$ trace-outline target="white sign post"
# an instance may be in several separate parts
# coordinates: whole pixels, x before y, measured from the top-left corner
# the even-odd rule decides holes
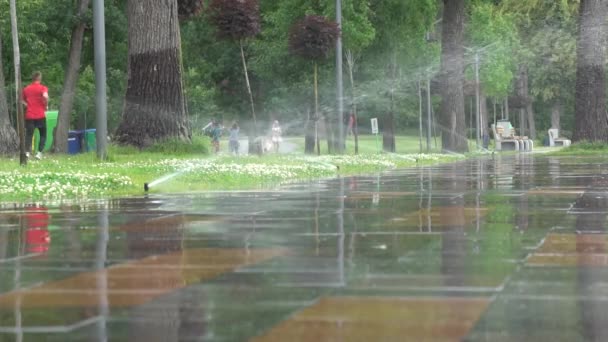
[[[377,149],[380,151],[378,143],[378,135],[379,131],[378,126],[378,119],[376,118],[371,118],[371,126],[372,134],[376,135],[375,136]]]

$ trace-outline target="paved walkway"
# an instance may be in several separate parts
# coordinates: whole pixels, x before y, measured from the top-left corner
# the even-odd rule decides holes
[[[434,166],[397,170],[371,177],[351,177],[287,185],[280,190],[190,194],[95,201],[78,206],[14,208],[0,211],[0,341],[407,341],[608,341],[608,175],[608,159],[564,157],[518,154]]]

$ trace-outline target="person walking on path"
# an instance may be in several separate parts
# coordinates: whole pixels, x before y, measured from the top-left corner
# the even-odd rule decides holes
[[[29,158],[32,147],[32,140],[35,129],[39,130],[40,138],[37,151],[35,155],[35,159],[41,159],[43,150],[46,142],[47,133],[46,122],[46,111],[48,108],[48,102],[49,98],[48,93],[48,88],[41,83],[42,79],[42,74],[38,71],[33,74],[31,84],[24,88],[22,96],[22,102],[25,107],[26,105],[25,121],[26,139],[25,137],[26,149],[26,156]]]
[[[229,151],[235,155],[238,155],[239,149],[239,126],[235,122],[230,129],[229,142]]]
[[[278,154],[279,149],[279,145],[282,140],[281,136],[282,132],[281,128],[277,119],[273,123],[271,130],[271,138],[272,142],[275,152],[277,152]]]

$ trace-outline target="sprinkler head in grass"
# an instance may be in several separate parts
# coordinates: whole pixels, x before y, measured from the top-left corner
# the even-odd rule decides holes
[[[144,183],[144,191],[147,192],[149,191],[149,185],[148,183]]]

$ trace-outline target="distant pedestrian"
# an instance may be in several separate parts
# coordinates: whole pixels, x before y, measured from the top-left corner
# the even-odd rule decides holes
[[[26,157],[29,158],[32,147],[32,140],[35,129],[39,130],[40,139],[35,157],[37,159],[41,159],[43,150],[46,142],[47,133],[46,118],[46,111],[48,108],[48,102],[49,98],[48,93],[48,88],[41,84],[42,78],[42,74],[38,71],[33,73],[32,79],[32,83],[23,89],[22,100],[23,105],[27,107],[25,115],[25,125],[26,135],[25,139]]]
[[[279,145],[282,140],[281,133],[282,135],[282,131],[280,126],[278,120],[274,120],[271,130],[271,138],[274,150],[278,153],[279,149]]]
[[[355,116],[353,112],[351,112],[348,119],[347,128],[347,135],[349,135],[349,136],[354,134],[353,130],[354,126]]]
[[[212,142],[213,150],[214,148],[214,153],[219,153],[220,149],[220,141],[222,134],[222,129],[218,121],[214,121],[212,126],[211,127],[210,133]]]
[[[240,129],[236,122],[231,127],[230,131],[229,140],[229,146],[230,152],[234,154],[234,155],[238,155],[239,149],[239,131]]]

